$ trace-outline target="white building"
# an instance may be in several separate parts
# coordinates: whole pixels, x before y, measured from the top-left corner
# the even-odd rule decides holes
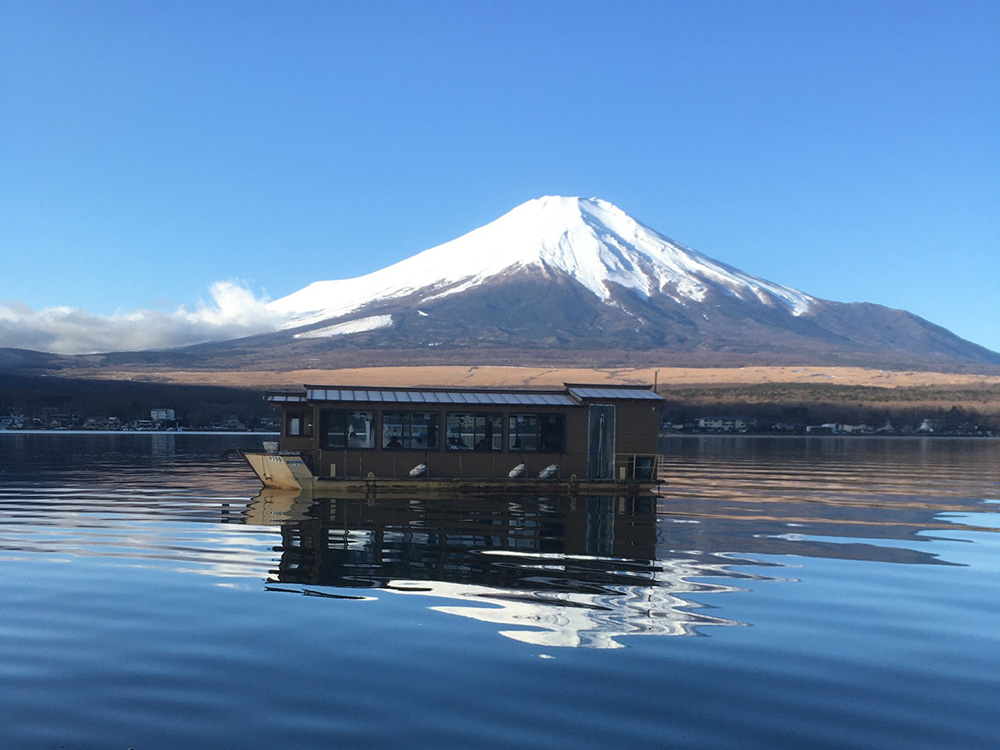
[[[757,418],[751,417],[703,417],[698,420],[699,428],[704,429],[730,432],[734,431],[741,432],[756,428],[758,422]]]
[[[917,431],[932,433],[941,431],[944,423],[943,420],[938,419],[926,418],[922,422]]]

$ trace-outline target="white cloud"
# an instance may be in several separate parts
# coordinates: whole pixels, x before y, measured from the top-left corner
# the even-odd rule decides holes
[[[0,302],[0,347],[13,347],[64,354],[73,354],[169,348],[216,340],[223,340],[276,330],[286,317],[267,309],[267,298],[258,298],[240,281],[216,281],[210,288],[211,301],[199,303],[193,311],[183,306],[172,312],[141,310],[102,315],[71,307],[54,307],[36,311],[21,302]]]

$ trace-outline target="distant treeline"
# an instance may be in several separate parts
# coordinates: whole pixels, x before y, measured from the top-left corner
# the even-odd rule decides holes
[[[820,383],[812,384],[768,384],[715,387],[661,387],[658,392],[666,398],[662,418],[676,424],[688,424],[708,416],[743,416],[800,426],[829,423],[864,424],[877,428],[889,423],[898,428],[918,428],[925,419],[941,420],[944,429],[957,430],[968,423],[1000,434],[1000,387],[972,388],[899,387],[891,388]],[[14,413],[30,417],[55,412],[80,417],[115,417],[124,423],[149,419],[151,409],[174,409],[180,426],[208,426],[234,417],[251,428],[264,419],[274,419],[278,412],[263,399],[266,389],[164,383],[0,374],[0,418]]]
[[[203,426],[222,421],[234,416],[249,427],[262,418],[275,417],[276,411],[263,399],[264,389],[247,389],[217,386],[168,384],[149,382],[94,380],[53,377],[35,377],[0,374],[0,417],[15,413],[30,417],[54,412],[86,418],[91,417],[115,417],[125,423],[148,419],[152,409],[173,409],[182,426]]]
[[[869,425],[877,428],[889,423],[898,428],[917,428],[927,419],[942,421],[942,429],[957,431],[970,424],[995,433],[1000,431],[1000,387],[966,388],[923,386],[894,388],[829,384],[784,384],[780,383],[718,387],[664,388],[659,391],[667,400],[664,409],[664,419],[679,424],[689,423],[706,416],[740,416],[755,417],[762,421],[778,422],[796,425],[816,425],[830,423]]]

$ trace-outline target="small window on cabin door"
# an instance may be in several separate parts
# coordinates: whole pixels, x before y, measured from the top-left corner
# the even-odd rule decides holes
[[[286,411],[285,424],[285,435],[290,437],[301,436],[310,436],[312,431],[311,417],[307,417],[307,413],[304,411]]]

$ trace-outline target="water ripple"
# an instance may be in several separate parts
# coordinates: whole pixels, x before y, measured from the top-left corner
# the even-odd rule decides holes
[[[241,465],[219,463],[220,445],[208,439],[82,436],[38,440],[0,435],[0,705],[7,747],[145,747],[509,746],[992,748],[1000,656],[995,647],[1000,618],[994,591],[1000,590],[1000,442],[667,440],[669,486],[658,499],[510,497],[502,501],[408,499],[375,502],[262,493]]]

